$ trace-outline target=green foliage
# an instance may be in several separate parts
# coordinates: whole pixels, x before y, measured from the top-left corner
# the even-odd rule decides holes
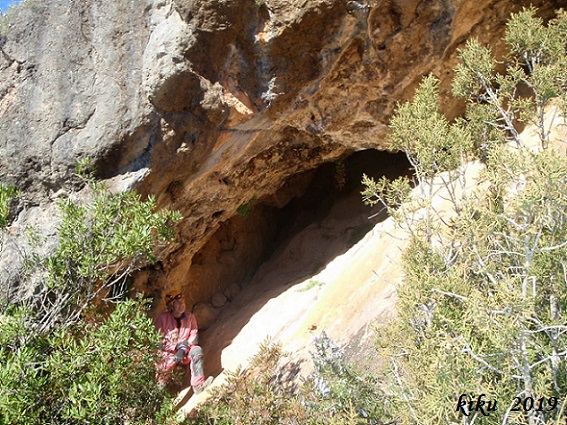
[[[9,33],[10,27],[10,16],[7,11],[6,13],[0,13],[0,37],[4,37]]]
[[[381,403],[382,398],[376,398],[378,393],[371,382],[355,373],[353,368],[347,366],[336,349],[328,350],[333,345],[328,338],[323,337],[317,342],[313,357],[318,370],[301,395],[291,394],[277,379],[280,375],[278,365],[282,355],[280,346],[265,342],[260,348],[259,352],[252,360],[249,367],[229,374],[226,383],[212,390],[211,397],[189,416],[187,423],[195,424],[220,425],[276,424],[297,423],[309,425],[333,424],[338,425],[354,425],[386,423],[386,415],[380,416],[377,406]]]
[[[362,182],[365,188],[362,194],[364,202],[368,205],[373,205],[381,203],[387,207],[390,214],[395,214],[395,209],[410,201],[411,193],[411,183],[409,177],[403,176],[393,181],[388,180],[384,175],[377,181],[363,174]]]
[[[168,212],[153,213],[156,207],[154,197],[149,197],[144,203],[138,194],[132,191],[113,193],[108,192],[102,185],[94,184],[94,200],[85,204],[79,204],[68,199],[61,201],[59,205],[64,217],[58,229],[60,245],[57,251],[49,260],[49,271],[54,283],[84,280],[95,282],[106,277],[109,271],[122,263],[137,265],[155,261],[155,246],[172,239],[174,236],[170,223],[179,220],[179,214]]]
[[[391,143],[391,149],[405,151],[419,181],[438,173],[453,170],[462,163],[464,155],[469,155],[472,139],[467,129],[461,121],[450,124],[439,111],[438,104],[438,94],[439,80],[430,76],[424,79],[415,94],[413,102],[399,106],[397,111],[390,124],[392,132]]]
[[[81,178],[87,181],[92,181],[93,176],[95,171],[93,160],[92,158],[87,156],[88,157],[83,157],[78,160],[76,166],[76,174]]]
[[[26,328],[25,324],[28,317],[30,316],[31,312],[24,307],[9,306],[6,310],[0,317],[0,325],[1,330],[0,337],[0,346],[12,350],[21,345],[21,341],[19,339],[21,335],[25,334]]]
[[[180,219],[179,212],[163,211],[154,212],[156,208],[155,199],[150,196],[145,202],[133,191],[111,193],[100,183],[91,183],[93,193],[92,200],[82,203],[66,199],[58,203],[62,214],[62,220],[58,228],[59,247],[43,261],[46,273],[44,297],[52,299],[48,305],[49,311],[44,311],[42,329],[47,330],[58,321],[63,322],[77,317],[83,309],[95,301],[118,299],[123,296],[127,277],[135,270],[145,265],[156,261],[159,249],[174,238],[174,234],[172,225]],[[51,309],[56,304],[57,311]],[[41,306],[47,305],[42,301]]]
[[[567,390],[567,327],[565,323],[567,276],[567,198],[564,188],[567,183],[567,159],[548,148],[550,121],[545,115],[551,103],[566,95],[566,14],[560,10],[557,19],[544,26],[534,9],[526,9],[510,18],[506,40],[511,50],[506,74],[498,74],[490,50],[471,40],[461,52],[453,86],[454,94],[467,100],[466,120],[449,125],[437,112],[436,81],[428,77],[420,87],[413,102],[401,106],[392,121],[393,145],[405,151],[415,167],[419,186],[409,195],[409,183],[365,180],[364,200],[369,203],[381,202],[387,205],[398,222],[404,222],[411,234],[411,241],[403,259],[405,283],[399,290],[398,320],[382,332],[379,345],[382,356],[390,361],[390,400],[393,412],[401,424],[473,423],[478,424],[522,423],[530,424],[559,423],[561,409],[511,411],[514,397],[539,399],[553,397],[562,400]],[[474,411],[467,416],[455,408],[460,394],[486,394],[488,399],[498,400],[498,410],[486,416]],[[481,153],[485,168],[474,191],[466,189],[464,168],[467,160]],[[517,126],[519,120],[532,123],[538,130],[542,147],[537,151],[524,147]],[[438,181],[453,214],[451,221],[441,216],[432,204]],[[451,142],[452,126],[465,142]],[[519,85],[530,88],[530,96],[519,97]]]
[[[530,8],[512,17],[508,23],[506,40],[511,52],[517,81],[524,83],[531,89],[533,95],[514,104],[521,112],[520,119],[538,126],[540,139],[544,147],[549,141],[549,128],[545,122],[545,112],[552,99],[556,99],[565,112],[565,106],[567,83],[567,66],[565,53],[567,34],[567,13],[563,10],[558,11],[557,18],[552,20],[548,25],[544,26],[541,18],[536,17],[536,9]]]
[[[246,219],[250,215],[254,208],[257,202],[257,198],[255,196],[252,198],[247,202],[241,205],[237,208],[237,213],[242,217]]]
[[[61,218],[57,231],[59,245],[45,258],[36,253],[25,259],[35,274],[30,274],[35,280],[26,281],[24,276],[20,286],[8,294],[8,302],[0,309],[0,424],[140,424],[171,423],[173,408],[167,396],[158,387],[155,376],[155,365],[161,338],[146,313],[147,302],[125,299],[127,277],[138,268],[157,260],[162,248],[174,238],[173,225],[180,217],[177,212],[156,211],[155,200],[151,197],[144,201],[134,192],[110,193],[103,185],[90,180],[91,197],[82,203],[68,199],[60,202]],[[39,244],[43,243],[32,231],[29,242]],[[21,289],[28,285],[33,288],[33,294],[23,294]]]
[[[510,50],[509,65],[505,75],[496,73],[496,62],[488,48],[481,46],[477,40],[469,41],[464,49],[460,51],[461,62],[455,69],[456,73],[453,85],[453,91],[456,96],[466,100],[475,107],[470,108],[467,117],[476,129],[479,144],[486,145],[496,141],[506,139],[521,143],[515,120],[536,124],[538,129],[540,140],[544,148],[549,142],[549,125],[545,121],[545,113],[550,101],[555,98],[560,98],[564,107],[567,84],[567,62],[565,58],[567,15],[562,9],[558,11],[557,18],[551,21],[548,26],[544,26],[542,19],[535,16],[537,10],[530,8],[512,16],[508,22],[505,40]],[[527,96],[518,96],[518,88],[522,86],[528,88],[531,93]],[[483,130],[487,124],[491,127],[489,131]]]
[[[18,190],[12,185],[8,186],[0,183],[0,229],[4,228],[9,224],[10,204],[11,200],[19,196],[20,194]]]
[[[377,181],[364,175],[362,182],[365,188],[362,193],[364,202],[370,205],[382,203],[400,226],[404,227],[414,235],[424,234],[429,240],[435,232],[440,217],[431,204],[431,199],[441,188],[448,191],[447,196],[456,201],[458,192],[463,190],[467,185],[465,178],[465,164],[476,156],[471,130],[464,120],[457,120],[451,124],[440,112],[438,106],[438,90],[439,82],[435,77],[430,76],[425,78],[416,91],[413,101],[399,106],[397,111],[391,122],[391,149],[404,151],[414,171],[415,183],[404,175],[392,182],[384,177]],[[417,184],[417,192],[412,193],[411,188]],[[455,207],[458,211],[461,207],[455,203]]]
[[[567,302],[564,291],[567,225],[567,197],[556,191],[567,182],[567,162],[549,150],[535,156],[524,151],[498,151],[490,155],[489,167],[484,177],[489,190],[479,192],[467,203],[464,214],[446,233],[446,243],[438,247],[416,237],[405,254],[404,263],[406,274],[405,285],[400,290],[400,320],[384,348],[400,371],[398,377],[404,384],[397,387],[397,396],[404,423],[436,423],[441,420],[458,422],[461,418],[454,408],[460,393],[490,394],[492,398],[509,402],[515,397],[561,397],[567,389],[565,356],[567,351],[563,313]],[[518,413],[509,413],[509,418],[532,423],[554,421],[558,412],[532,412],[525,419]],[[479,423],[500,423],[509,406],[501,404],[499,411],[489,418],[478,418]],[[407,402],[412,406],[411,410],[403,407]],[[500,187],[506,187],[508,191],[500,192]]]
[[[0,13],[0,37],[4,37],[9,35],[11,28],[12,23],[17,13],[24,8],[32,10],[36,9],[38,6],[37,0],[21,0],[10,5],[7,11]]]
[[[259,352],[252,361],[248,369],[239,369],[234,372],[229,373],[225,384],[212,390],[212,396],[190,418],[194,424],[236,425],[255,424],[280,424],[293,408],[297,401],[284,392],[277,384],[275,374],[278,360],[281,354],[281,347],[265,342],[260,348]]]
[[[384,392],[380,390],[377,379],[371,375],[361,375],[347,360],[342,352],[330,338],[324,332],[314,340],[314,349],[311,354],[315,369],[309,380],[305,397],[311,415],[320,418],[321,423],[326,423],[324,419],[341,419],[338,423],[359,424],[370,424],[391,423],[393,419],[389,413],[387,398]]]
[[[306,292],[314,288],[317,288],[322,286],[325,285],[325,282],[322,282],[315,279],[309,279],[304,288],[299,289],[297,292]]]
[[[121,423],[148,424],[157,419],[164,420],[163,413],[169,409],[169,400],[158,388],[155,376],[155,367],[160,339],[151,320],[146,315],[146,302],[129,300],[119,303],[114,311],[106,318],[96,317],[90,322],[83,321],[71,327],[61,328],[49,335],[37,335],[25,345],[8,342],[14,339],[14,333],[3,326],[0,331],[3,343],[0,349],[0,423],[21,424],[116,424]],[[2,317],[18,327],[28,327],[25,316],[13,310]],[[15,335],[22,333],[20,328]]]

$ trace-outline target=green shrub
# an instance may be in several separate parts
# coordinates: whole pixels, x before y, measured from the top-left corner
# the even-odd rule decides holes
[[[216,425],[287,424],[326,425],[330,424],[343,425],[383,424],[390,421],[382,408],[384,398],[372,378],[361,376],[349,365],[330,339],[324,335],[315,341],[315,349],[312,354],[316,369],[315,373],[308,379],[298,393],[293,393],[285,383],[279,381],[282,375],[281,363],[282,355],[281,346],[264,343],[248,367],[228,374],[226,383],[214,389],[209,399],[188,417],[186,424]]]
[[[25,259],[32,270],[8,296],[0,311],[0,424],[136,424],[173,423],[173,408],[168,395],[159,389],[155,376],[155,363],[161,338],[146,312],[147,302],[128,300],[126,280],[133,271],[158,259],[161,251],[174,237],[173,224],[181,218],[177,212],[156,211],[155,200],[151,197],[144,201],[135,192],[110,193],[103,185],[90,180],[91,199],[81,202],[68,199],[59,202],[62,215],[57,231],[58,246],[44,258],[36,252]],[[33,288],[33,295],[25,294],[28,285]],[[43,241],[32,238],[38,245]]]
[[[394,182],[365,180],[365,200],[385,203],[396,219],[410,231],[411,241],[403,256],[404,284],[399,291],[398,318],[383,334],[380,343],[382,357],[389,359],[391,383],[388,389],[392,409],[400,424],[437,424],[441,423],[484,424],[518,423],[531,425],[560,422],[567,385],[567,342],[565,325],[567,236],[567,160],[549,147],[551,122],[545,113],[553,102],[565,96],[567,77],[566,37],[567,14],[562,11],[545,27],[532,8],[510,17],[506,38],[510,52],[507,72],[496,73],[497,64],[489,49],[472,40],[460,52],[461,62],[457,68],[453,84],[454,94],[467,101],[466,119],[450,123],[438,112],[437,80],[428,76],[420,86],[413,101],[401,106],[392,121],[393,140],[409,157],[421,185],[408,197],[409,185],[402,181]],[[496,411],[488,413],[455,406],[463,393],[467,402],[483,393],[486,399],[498,401]],[[481,188],[472,191],[466,180],[467,161],[478,155],[486,167],[479,177]],[[533,123],[541,140],[537,149],[524,146],[517,121]],[[515,398],[522,400],[555,400],[554,408],[512,409]],[[433,200],[439,190],[444,190],[448,206],[439,211]],[[532,92],[526,97],[519,97],[519,86]],[[462,143],[452,135],[453,129],[467,141]]]
[[[92,182],[91,186],[93,195],[89,201],[81,202],[65,199],[59,202],[62,219],[57,231],[59,244],[53,253],[42,259],[36,259],[35,268],[42,267],[46,275],[43,286],[36,297],[36,302],[41,308],[41,332],[46,331],[57,324],[76,320],[84,309],[96,303],[120,299],[125,295],[127,278],[136,270],[157,260],[160,252],[174,237],[173,224],[181,218],[178,212],[156,210],[155,198],[151,197],[144,201],[133,191],[110,193],[103,184]]]
[[[283,422],[284,418],[290,415],[297,401],[283,390],[278,384],[276,378],[277,363],[281,354],[281,346],[264,343],[247,369],[240,369],[228,373],[226,384],[212,390],[212,394],[208,401],[189,417],[190,423],[211,425],[278,424]]]
[[[15,311],[8,312],[2,319],[13,322],[10,328],[2,326],[0,336],[3,344],[0,348],[0,423],[19,424],[151,424],[156,420],[165,421],[171,408],[168,398],[158,387],[155,375],[155,364],[161,338],[146,313],[146,302],[139,300],[127,300],[117,304],[116,309],[107,317],[91,317],[89,321],[82,321],[70,327],[61,328],[48,335],[34,336],[23,345],[14,340],[26,325],[21,322],[28,317]]]
[[[338,346],[324,332],[318,337],[313,340],[314,350],[310,353],[315,367],[314,372],[309,378],[303,391],[310,415],[322,418],[333,418],[343,420],[350,419],[346,422],[339,423],[364,424],[379,424],[390,423],[392,419],[388,411],[388,405],[387,398],[381,389],[376,376],[360,374],[348,360]]]
[[[12,185],[8,186],[0,183],[0,229],[4,228],[9,224],[10,204],[11,200],[19,196],[19,191]]]

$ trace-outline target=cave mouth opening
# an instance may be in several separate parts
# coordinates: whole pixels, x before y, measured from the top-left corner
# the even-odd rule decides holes
[[[376,179],[382,176],[393,179],[403,175],[411,175],[410,165],[404,153],[392,153],[370,149],[353,153],[333,162],[321,164],[318,168],[288,178],[276,193],[244,203],[236,215],[222,223],[206,244],[194,256],[185,280],[188,284],[187,291],[193,304],[208,304],[218,308],[223,306],[213,300],[225,299],[229,303],[243,287],[259,281],[264,285],[281,287],[282,291],[316,274],[335,258],[344,253],[360,240],[378,223],[388,217],[385,212],[376,214],[382,209],[380,205],[370,207],[364,204],[360,192],[364,189],[361,182],[363,173]],[[208,328],[210,320],[202,320],[204,329]]]

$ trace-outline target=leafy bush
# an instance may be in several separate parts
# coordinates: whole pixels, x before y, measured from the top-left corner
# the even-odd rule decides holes
[[[24,344],[18,343],[17,336],[25,329],[27,316],[20,311],[12,311],[1,318],[10,322],[10,326],[2,326],[0,333],[2,344],[0,348],[0,423],[13,424],[117,424],[121,423],[150,424],[156,420],[165,421],[171,407],[165,395],[159,390],[155,376],[155,365],[160,338],[146,312],[146,303],[140,300],[121,301],[107,318],[93,317],[90,322],[82,321],[70,327],[59,329],[49,335],[35,335]]]
[[[141,424],[166,423],[171,420],[173,408],[168,395],[159,389],[155,376],[155,365],[161,338],[146,313],[146,302],[126,299],[126,279],[136,269],[156,261],[162,248],[174,238],[173,225],[180,217],[177,212],[157,211],[154,198],[144,201],[134,192],[111,193],[101,184],[90,180],[91,198],[83,202],[65,200],[60,202],[61,221],[57,230],[58,242],[56,249],[45,257],[35,254],[27,259],[31,269],[30,277],[8,294],[8,302],[0,308],[0,424]],[[26,295],[27,286],[33,287],[33,293]]]
[[[126,280],[134,270],[156,261],[160,250],[174,238],[173,224],[180,219],[179,213],[170,211],[155,211],[156,205],[153,196],[142,202],[140,195],[132,191],[111,193],[101,183],[91,183],[92,199],[82,203],[67,199],[60,201],[59,206],[63,216],[58,229],[59,247],[45,258],[35,258],[31,265],[37,270],[43,268],[45,275],[44,284],[35,295],[36,308],[40,309],[41,333],[58,324],[77,320],[84,309],[96,302],[118,300],[125,294]]]
[[[460,53],[462,62],[456,69],[454,94],[467,100],[466,120],[448,124],[437,108],[437,82],[431,76],[423,81],[413,101],[402,106],[393,120],[393,139],[408,155],[423,186],[411,197],[409,182],[366,181],[365,199],[369,202],[383,202],[411,234],[411,242],[404,255],[405,282],[399,293],[399,319],[385,332],[380,342],[383,356],[390,359],[390,391],[393,410],[402,424],[475,423],[481,424],[526,423],[530,425],[559,422],[564,406],[557,401],[555,408],[512,410],[515,398],[537,400],[562,400],[567,390],[567,342],[565,325],[567,236],[567,199],[563,189],[567,183],[567,159],[549,147],[552,121],[546,114],[553,99],[561,106],[567,87],[567,14],[562,11],[545,27],[533,9],[526,9],[510,18],[506,37],[510,50],[509,66],[506,74],[498,74],[490,50],[471,40]],[[455,408],[461,394],[466,394],[469,402],[474,394],[498,401],[498,410],[488,415],[467,407],[461,410]],[[467,186],[467,161],[477,155],[485,164],[476,191]],[[536,125],[540,142],[539,147],[525,147],[517,126],[520,120]],[[434,206],[433,197],[443,190],[453,217]],[[519,85],[532,91],[528,97],[518,96]],[[452,137],[453,127],[467,142],[463,144]]]

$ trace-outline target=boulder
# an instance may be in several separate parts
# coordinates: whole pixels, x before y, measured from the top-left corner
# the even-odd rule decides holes
[[[230,301],[232,301],[241,290],[241,286],[236,283],[232,283],[224,292],[224,296]]]
[[[203,331],[209,328],[216,320],[220,314],[220,310],[206,303],[199,303],[194,306],[193,311],[198,324],[199,330]]]
[[[220,293],[215,293],[217,294],[214,294],[211,300],[211,304],[216,308],[220,308],[224,306],[227,302],[227,298],[224,294]]]

